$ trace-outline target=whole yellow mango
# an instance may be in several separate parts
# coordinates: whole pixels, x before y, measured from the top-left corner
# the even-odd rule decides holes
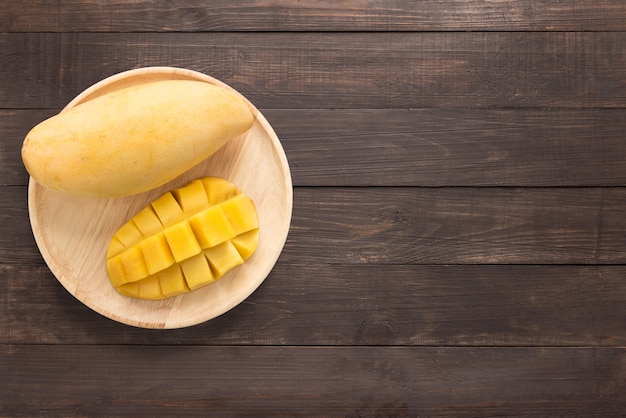
[[[27,134],[22,147],[22,159],[29,174],[41,184],[55,190],[75,195],[95,197],[115,197],[141,193],[163,185],[207,158],[230,140],[248,130],[254,122],[254,115],[244,99],[223,87],[199,81],[183,80],[167,80],[147,83],[114,91],[80,104],[40,123]]]

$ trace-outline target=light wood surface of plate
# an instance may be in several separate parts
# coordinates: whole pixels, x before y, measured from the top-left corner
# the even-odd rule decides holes
[[[60,283],[80,301],[95,311],[118,322],[145,328],[179,328],[197,324],[223,314],[243,301],[264,281],[276,262],[284,246],[290,226],[293,194],[289,166],[282,146],[271,126],[259,111],[250,103],[255,115],[255,123],[249,131],[233,139],[212,156],[172,181],[158,188],[142,194],[112,199],[77,197],[51,190],[30,179],[28,192],[29,214],[35,239],[45,261]],[[141,300],[120,295],[110,283],[105,266],[106,251],[112,235],[135,214],[163,193],[185,184],[191,180],[203,176],[216,176],[229,180],[255,201],[260,223],[258,247],[251,258],[228,273],[217,282],[192,292],[159,301]],[[105,79],[87,89],[70,102],[63,111],[103,94],[124,87],[158,80],[175,79],[187,79],[200,80],[233,89],[212,77],[190,70],[167,67],[149,67],[124,72]]]

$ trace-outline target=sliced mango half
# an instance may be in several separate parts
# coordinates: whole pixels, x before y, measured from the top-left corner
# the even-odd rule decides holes
[[[158,198],[122,226],[111,239],[106,256],[106,268],[111,282],[118,292],[126,296],[144,299],[158,300],[192,291],[215,282],[229,271],[242,264],[253,255],[258,243],[259,221],[254,201],[230,182],[216,177],[205,177],[191,181],[186,185],[164,194]]]

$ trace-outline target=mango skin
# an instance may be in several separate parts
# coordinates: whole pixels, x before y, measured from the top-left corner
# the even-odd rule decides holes
[[[77,196],[100,197],[118,197],[141,193],[163,185],[207,158],[233,138],[247,131],[254,124],[254,116],[245,99],[223,87],[200,81],[184,80],[163,80],[125,88],[92,99],[41,122],[27,134],[22,147],[22,159],[29,174],[39,183],[51,189]]]

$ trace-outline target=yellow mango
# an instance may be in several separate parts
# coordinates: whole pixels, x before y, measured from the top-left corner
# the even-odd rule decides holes
[[[236,195],[236,190],[231,183],[223,179],[213,178],[206,178],[201,180],[206,191],[208,199],[210,204],[213,205],[226,200]]]
[[[231,242],[244,260],[250,257],[255,250],[257,246],[258,242],[258,229],[255,229],[241,234],[232,239]]]
[[[258,228],[258,218],[253,215],[257,212],[252,200],[244,196],[239,195],[224,202],[221,206],[236,236],[237,235]]]
[[[172,196],[173,196],[184,213],[193,213],[201,209],[206,208],[209,204],[208,197],[204,188],[204,186],[201,180],[194,180],[185,186],[176,189],[172,191]]]
[[[152,82],[120,89],[89,100],[39,123],[27,134],[22,147],[22,159],[29,174],[41,184],[55,190],[77,195],[96,197],[117,197],[145,192],[168,182],[208,157],[233,138],[247,131],[254,123],[254,116],[246,101],[235,93],[225,88],[204,82],[187,80],[166,80]]]
[[[204,254],[209,262],[210,267],[216,278],[219,278],[231,269],[243,263],[244,261],[234,245],[230,241],[226,241],[218,245],[204,250]]]
[[[183,221],[169,227],[164,230],[164,234],[176,262],[180,262],[184,260],[200,253],[202,249],[198,243],[188,222]]]
[[[151,206],[148,206],[132,218],[133,223],[135,224],[137,228],[143,236],[151,235],[161,230],[162,225],[158,217]]]
[[[139,283],[139,296],[143,299],[159,300],[164,298],[161,288],[160,283],[157,277],[152,276],[140,281]]]
[[[128,283],[128,281],[124,265],[120,257],[110,257],[112,258],[107,258],[106,267],[109,278],[114,287],[119,289],[119,287],[124,285]]]
[[[129,222],[121,227],[116,236],[117,240],[126,247],[129,247],[136,243],[141,239],[142,235],[141,231],[137,227],[133,222]]]
[[[231,238],[236,235],[230,224],[224,211],[220,205],[215,205],[193,216],[189,220],[189,224],[200,244],[204,248],[209,248],[219,244]]]
[[[211,283],[217,279],[212,272],[207,259],[203,253],[198,255],[185,260],[180,264],[187,284],[190,290],[194,290],[207,284]]]
[[[228,181],[213,177],[204,177],[162,195],[123,225],[111,239],[107,253],[106,268],[112,284],[122,295],[144,299],[160,299],[188,292],[215,282],[230,270],[243,263],[254,253],[258,242],[259,222],[254,202]]]
[[[174,296],[179,294],[186,293],[190,291],[189,287],[186,282],[179,264],[175,264],[170,267],[160,272],[154,277],[159,283],[163,297],[167,297]]]
[[[122,252],[126,247],[116,238],[113,238],[110,243],[108,248],[107,255],[107,259]]]
[[[188,292],[190,291],[185,281],[180,268],[179,264],[175,264],[170,267],[150,277],[140,281],[122,284],[116,289],[122,294],[131,297],[135,297],[143,299],[158,300],[168,297]]]
[[[133,282],[131,283],[127,283],[121,284],[117,287],[116,287],[118,292],[123,295],[131,297],[135,297],[139,298],[139,283],[137,282]]]
[[[172,251],[168,245],[165,235],[162,231],[146,238],[139,242],[138,246],[140,249],[144,259],[148,273],[153,274],[160,272],[175,263],[175,258]]]
[[[170,192],[167,192],[151,203],[151,205],[160,222],[163,226],[169,226],[180,220],[184,217],[184,213],[174,197]]]
[[[141,280],[149,275],[142,252],[140,247],[136,246],[132,246],[118,256],[125,275],[126,282],[132,282]]]

